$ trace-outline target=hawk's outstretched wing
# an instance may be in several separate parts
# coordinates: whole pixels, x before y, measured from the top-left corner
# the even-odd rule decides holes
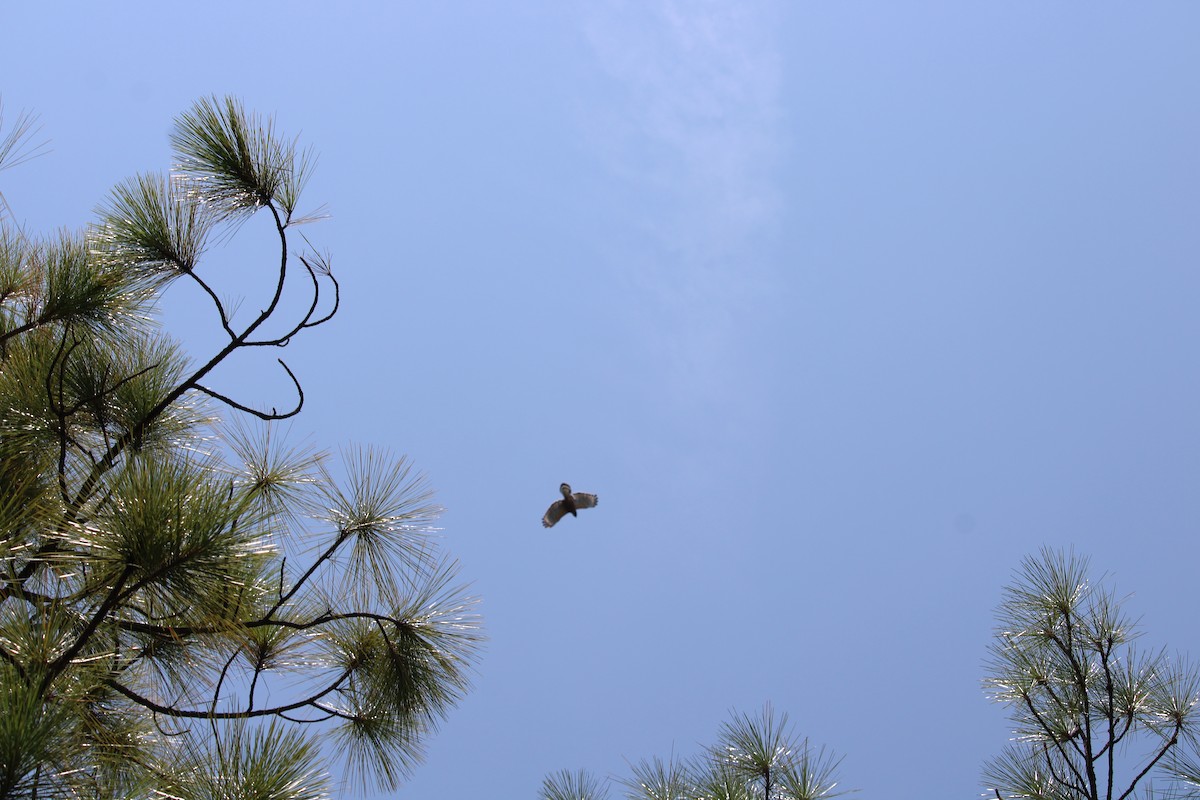
[[[573,498],[578,509],[583,509],[595,507],[598,503],[598,495],[589,493],[577,492],[573,494]]]
[[[542,518],[542,523],[544,527],[549,528],[556,524],[566,513],[565,503],[561,500],[553,502]]]

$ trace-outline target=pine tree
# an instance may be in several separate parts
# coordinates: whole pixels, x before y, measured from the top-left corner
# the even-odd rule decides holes
[[[1200,772],[1194,764],[1200,693],[1200,672],[1184,659],[1171,657],[1163,650],[1141,651],[1134,646],[1138,627],[1122,608],[1122,602],[1103,580],[1090,579],[1088,559],[1046,548],[1038,557],[1027,558],[997,611],[998,623],[985,685],[996,701],[1008,705],[1014,725],[1014,743],[984,767],[984,780],[988,794],[996,797],[1097,800],[1151,797],[1150,778],[1157,774],[1173,785],[1174,796],[1197,796]]]
[[[305,397],[299,378],[279,359],[296,395],[282,410],[261,408],[212,381],[215,367],[250,351],[282,347],[335,317],[340,293],[329,259],[298,232],[300,195],[314,158],[234,98],[204,98],[178,118],[171,139],[178,161],[170,175],[142,174],[119,184],[86,231],[35,238],[14,226],[10,213],[0,220],[0,749],[0,797],[322,797],[331,789],[318,747],[329,746],[345,759],[350,776],[390,788],[419,761],[423,740],[465,691],[481,635],[472,602],[429,532],[439,512],[426,483],[407,460],[370,447],[343,451],[342,458],[284,442],[278,423],[301,412]],[[240,234],[246,225],[265,225],[274,235],[279,257],[245,270],[261,270],[274,286],[257,311],[242,321],[203,268],[207,244]],[[214,352],[194,363],[159,326],[157,301],[168,286],[183,283],[210,307],[224,339]],[[28,115],[0,143],[0,163],[28,156]]]

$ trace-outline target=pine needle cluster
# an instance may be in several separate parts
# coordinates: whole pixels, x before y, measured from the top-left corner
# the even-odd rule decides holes
[[[807,738],[799,738],[784,713],[777,715],[768,703],[757,715],[737,713],[720,727],[716,743],[689,760],[655,757],[631,764],[631,776],[613,779],[627,800],[827,800],[848,792],[840,786],[839,769],[842,759],[823,747],[813,747]],[[545,777],[538,800],[607,800],[609,781],[602,780],[585,770],[561,770]]]

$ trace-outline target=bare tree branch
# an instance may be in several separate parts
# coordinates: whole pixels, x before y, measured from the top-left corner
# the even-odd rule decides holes
[[[294,374],[282,359],[278,359],[278,363],[282,366],[292,380],[298,395],[297,404],[289,411],[280,413],[273,407],[270,413],[260,411],[237,402],[223,394],[197,383],[193,388],[214,398],[233,408],[250,414],[266,421],[283,420],[296,415],[301,411],[304,401],[304,394],[301,386]]]

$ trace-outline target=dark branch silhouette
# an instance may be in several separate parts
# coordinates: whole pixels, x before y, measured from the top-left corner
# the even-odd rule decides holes
[[[248,413],[266,421],[282,420],[296,415],[301,411],[304,401],[304,395],[302,387],[294,374],[282,359],[278,359],[278,363],[282,366],[292,380],[298,395],[298,400],[295,406],[289,411],[280,413],[273,407],[270,413],[260,411],[237,402],[227,396],[198,383],[194,385],[195,389],[212,397],[235,409]]]

